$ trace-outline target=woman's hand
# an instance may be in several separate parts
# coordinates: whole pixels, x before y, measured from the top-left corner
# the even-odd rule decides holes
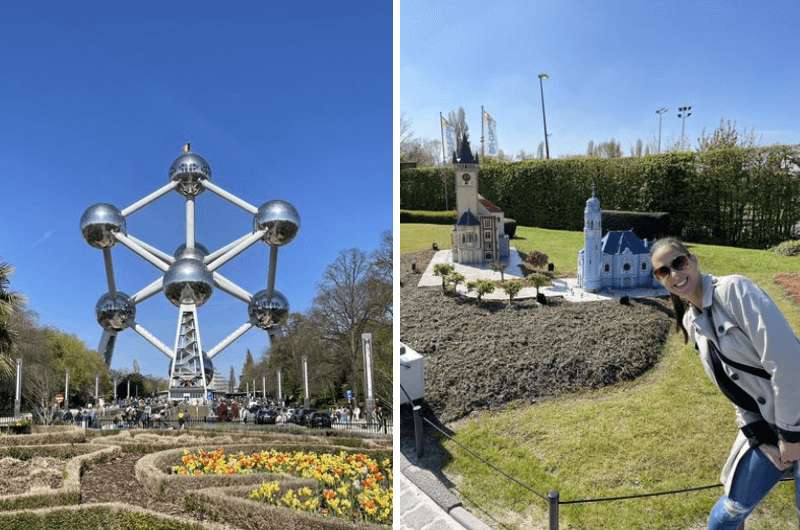
[[[777,469],[782,470],[789,468],[792,464],[791,462],[787,463],[783,462],[781,450],[777,446],[765,444],[758,445],[758,447],[761,451],[772,463]]]
[[[781,459],[785,464],[790,464],[800,459],[800,443],[796,443],[786,442],[780,439],[778,448],[779,447]]]

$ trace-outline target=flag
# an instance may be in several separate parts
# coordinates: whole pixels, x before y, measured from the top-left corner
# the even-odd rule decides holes
[[[492,156],[496,156],[498,153],[498,147],[496,129],[496,121],[488,112],[484,111],[483,119],[486,132],[486,139],[485,154]]]
[[[445,157],[444,164],[449,163],[453,155],[456,151],[456,140],[455,127],[448,122],[443,116],[440,116],[441,122],[441,126],[444,144],[443,149]]]

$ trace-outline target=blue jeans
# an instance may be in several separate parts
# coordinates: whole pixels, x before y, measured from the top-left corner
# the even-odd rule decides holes
[[[786,471],[779,470],[763,453],[759,448],[749,449],[741,459],[735,471],[729,495],[722,495],[711,511],[708,523],[708,530],[737,530],[758,504],[784,475]],[[797,462],[794,466],[794,473],[796,485],[800,476]],[[800,493],[796,488],[796,502],[800,509]]]

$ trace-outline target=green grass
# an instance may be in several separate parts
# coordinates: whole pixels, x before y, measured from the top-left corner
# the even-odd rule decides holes
[[[705,376],[695,351],[672,333],[660,364],[639,380],[592,392],[486,414],[458,423],[456,439],[487,457],[491,462],[544,493],[557,488],[562,500],[650,492],[716,483],[736,433],[733,408]],[[561,528],[610,529],[702,529],[709,510],[723,490],[719,489],[646,499],[561,506]],[[539,526],[546,520],[546,504],[488,470],[451,442],[443,444],[453,456],[444,471],[455,479],[464,496],[512,528]],[[798,271],[799,258],[783,257],[764,251],[705,245],[693,245],[703,270],[718,275],[737,273],[753,278],[777,302],[796,331],[800,328],[800,311],[771,280],[774,273]],[[548,254],[562,274],[575,274],[576,253],[582,245],[582,233],[518,227],[521,239],[512,241],[512,245],[523,250],[538,249]],[[780,484],[748,521],[747,530],[785,528],[795,519],[792,484]],[[430,248],[430,242],[438,239],[441,248],[450,227],[402,224],[401,229],[401,252]]]

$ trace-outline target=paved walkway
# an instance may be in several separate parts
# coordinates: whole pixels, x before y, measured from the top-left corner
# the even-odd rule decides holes
[[[399,495],[399,526],[394,527],[402,530],[462,530],[466,528],[457,522],[428,496],[401,473],[397,473],[396,480],[397,490],[394,495]]]
[[[606,290],[600,293],[590,293],[577,286],[577,278],[558,278],[553,280],[551,285],[539,288],[539,292],[548,297],[561,297],[570,302],[588,302],[610,300],[617,300],[621,297],[639,298],[664,296],[668,293],[662,288],[640,288],[621,290]],[[448,263],[453,265],[456,272],[462,274],[466,281],[457,287],[457,292],[465,297],[476,298],[477,293],[467,291],[465,283],[472,280],[483,279],[497,281],[501,280],[501,275],[487,266],[475,266],[452,263],[452,254],[450,250],[441,250],[436,253],[429,263],[419,282],[418,287],[441,287],[441,278],[433,275],[433,268],[436,263]],[[511,247],[509,262],[503,274],[505,280],[520,279],[521,273],[518,265],[521,263],[518,252]],[[493,292],[483,296],[483,300],[508,300],[508,296],[501,288],[496,288]],[[536,289],[533,287],[523,287],[514,299],[536,298]]]

